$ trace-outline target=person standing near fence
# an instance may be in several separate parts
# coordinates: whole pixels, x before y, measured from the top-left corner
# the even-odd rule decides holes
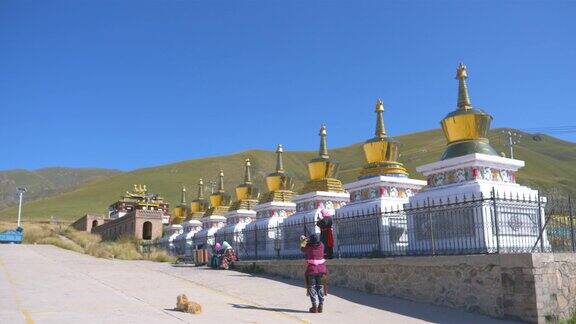
[[[327,269],[324,257],[324,247],[323,243],[319,241],[317,234],[311,234],[307,239],[304,235],[300,239],[300,243],[301,251],[305,254],[306,265],[305,278],[306,276],[307,293],[311,299],[312,306],[309,310],[310,313],[322,313],[325,297],[324,282],[324,278],[327,273]]]
[[[320,239],[324,246],[324,257],[327,259],[333,259],[333,251],[334,243],[333,232],[332,228],[333,224],[332,213],[326,209],[322,209],[318,216],[318,220],[316,224],[320,229]]]

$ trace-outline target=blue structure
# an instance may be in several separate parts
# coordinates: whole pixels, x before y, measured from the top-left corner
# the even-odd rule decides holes
[[[15,230],[11,230],[0,232],[0,243],[3,244],[20,244],[22,243],[23,235],[23,228],[18,226]]]

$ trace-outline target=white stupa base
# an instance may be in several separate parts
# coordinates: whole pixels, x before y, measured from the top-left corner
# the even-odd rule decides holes
[[[245,250],[243,233],[242,232],[247,225],[256,219],[256,211],[252,210],[241,209],[239,210],[232,211],[224,215],[227,219],[227,225],[219,229],[215,234],[215,241],[221,243],[227,241],[233,248],[237,254],[241,254]]]
[[[336,210],[345,206],[349,201],[349,194],[347,193],[317,191],[297,196],[293,199],[297,206],[297,212],[287,218],[282,225],[282,238],[281,243],[282,257],[288,258],[295,257],[301,257],[302,253],[299,244],[300,236],[305,235],[309,235],[313,233],[319,234],[320,230],[315,224],[322,209],[329,210],[331,216],[334,216]]]
[[[191,258],[193,255],[193,243],[192,239],[195,233],[196,233],[202,229],[202,223],[198,220],[192,219],[182,223],[183,228],[183,232],[174,239],[173,242],[176,251],[176,255],[183,258]]]
[[[179,235],[182,234],[183,229],[182,225],[178,224],[173,224],[175,225],[170,225],[165,227],[165,235],[160,239],[160,243],[161,247],[165,250],[171,255],[176,255],[176,251],[175,247],[173,243],[174,239]]]
[[[481,154],[471,154],[437,162],[416,168],[428,177],[429,187],[410,198],[405,208],[407,212],[409,254],[500,253],[531,252],[533,248],[546,250],[550,248],[545,230],[539,242],[540,229],[545,222],[544,210],[546,199],[538,196],[538,191],[515,183],[514,173],[524,165],[523,161]]]
[[[202,229],[194,235],[193,239],[193,243],[197,250],[201,248],[206,249],[211,253],[212,251],[210,247],[214,245],[215,241],[214,234],[221,228],[225,226],[226,218],[221,215],[213,215],[201,218],[202,225]]]
[[[407,246],[407,228],[405,214],[386,214],[381,212],[392,210],[400,210],[410,197],[420,191],[422,187],[426,185],[426,181],[411,179],[406,177],[376,176],[349,183],[344,186],[350,194],[351,202],[336,211],[335,224],[336,237],[346,237],[342,242],[335,241],[337,255],[368,254],[375,252],[382,251],[389,255],[394,253],[403,254]],[[378,240],[374,239],[375,235],[356,235],[364,231],[368,231],[379,236]]]
[[[243,243],[243,248],[238,249],[238,256],[240,259],[245,258],[268,258],[278,256],[280,246],[278,241],[280,234],[278,230],[285,218],[294,213],[296,208],[296,204],[289,202],[280,202],[275,201],[257,205],[255,208],[257,215],[257,219],[246,225],[242,239]]]

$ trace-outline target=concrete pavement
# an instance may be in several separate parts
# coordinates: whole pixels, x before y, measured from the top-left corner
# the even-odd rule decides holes
[[[0,323],[177,323],[181,322],[226,323],[406,323],[438,322],[447,323],[504,323],[487,317],[451,309],[332,287],[325,305],[325,314],[307,314],[309,303],[301,282],[254,276],[233,271],[217,271],[204,268],[184,267],[175,267],[168,264],[143,261],[126,261],[99,259],[46,245],[0,245]],[[190,299],[200,303],[204,309],[202,315],[193,315],[172,311],[179,293],[186,293]]]

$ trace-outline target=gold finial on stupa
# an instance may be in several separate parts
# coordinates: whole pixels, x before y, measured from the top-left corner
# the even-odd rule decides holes
[[[251,164],[250,159],[246,158],[245,163],[244,182],[236,187],[236,200],[231,207],[230,210],[247,209],[252,209],[258,202],[259,194],[259,190],[252,184],[251,173]]]
[[[363,145],[363,149],[365,157],[367,163],[361,171],[359,178],[366,178],[381,175],[408,176],[408,173],[403,164],[397,161],[398,157],[398,142],[392,139],[387,137],[384,125],[384,117],[383,119],[384,106],[382,100],[378,99],[376,103],[376,122],[375,137],[367,141]]]
[[[457,108],[463,110],[467,110],[472,108],[467,86],[466,81],[468,77],[467,72],[467,68],[462,62],[457,66],[456,78],[459,82],[458,97]]]
[[[205,216],[218,215],[222,215],[227,212],[230,205],[230,196],[225,192],[224,187],[224,174],[223,170],[219,170],[219,175],[218,188],[216,192],[211,194],[209,198],[210,202],[210,209],[206,212]]]
[[[442,160],[474,153],[493,155],[498,156],[497,152],[490,146],[487,136],[490,126],[492,120],[492,116],[482,110],[472,106],[468,92],[466,80],[468,77],[467,68],[462,62],[457,66],[456,78],[459,82],[457,109],[446,116],[441,122],[442,129],[449,145],[444,152],[440,159]]]
[[[204,192],[205,188],[204,186],[203,179],[199,179],[198,185],[197,198],[191,202],[190,207],[190,214],[187,220],[194,218],[196,219],[201,218],[204,213],[208,208],[208,203],[204,197]]]
[[[384,125],[383,115],[384,109],[384,105],[381,99],[377,99],[376,105],[375,107],[375,111],[377,114],[376,127],[375,132],[375,136],[376,138],[380,138],[382,139],[386,137],[386,133]]]
[[[283,148],[282,144],[278,144],[276,152],[276,172],[280,173],[284,173],[283,156],[282,157],[283,152]]]
[[[189,214],[189,210],[187,205],[186,202],[186,189],[184,185],[182,185],[181,188],[181,200],[180,204],[176,207],[175,207],[173,211],[173,215],[170,220],[170,224],[181,224],[184,219],[188,219]]]
[[[263,203],[274,201],[290,202],[294,194],[293,189],[294,185],[293,178],[285,172],[283,162],[283,146],[278,143],[276,151],[276,171],[266,176],[266,184],[268,189],[267,193],[263,195],[260,202]]]
[[[338,167],[338,162],[330,158],[328,153],[326,136],[327,137],[326,125],[322,125],[319,132],[320,140],[319,156],[308,163],[308,168],[310,179],[305,186],[303,190],[303,193],[314,191],[331,191],[342,192],[343,188],[341,182],[335,178]]]
[[[181,193],[181,205],[186,205],[186,188],[183,184],[182,186]]]

